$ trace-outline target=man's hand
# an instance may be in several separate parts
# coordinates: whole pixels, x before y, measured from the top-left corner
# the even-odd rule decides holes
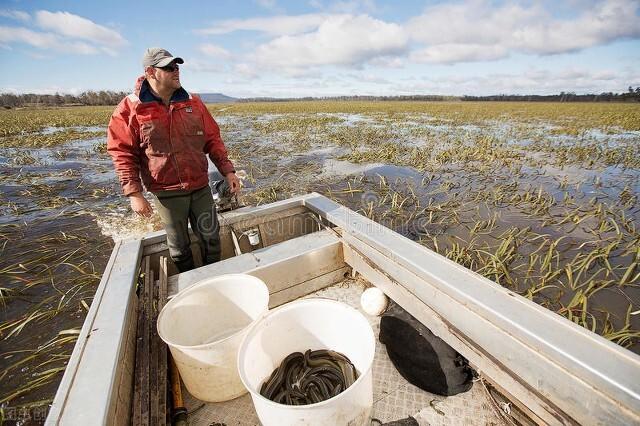
[[[236,195],[240,192],[241,184],[240,186],[240,181],[236,175],[235,172],[231,172],[225,175],[229,189],[232,195]]]
[[[142,216],[146,217],[150,217],[153,212],[152,208],[150,204],[146,199],[141,192],[137,192],[130,195],[129,196],[131,207],[134,212]]]

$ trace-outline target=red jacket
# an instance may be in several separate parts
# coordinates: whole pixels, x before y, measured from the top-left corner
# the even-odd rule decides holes
[[[182,88],[175,91],[168,107],[150,91],[149,83],[141,76],[137,82],[135,92],[122,100],[113,113],[108,128],[107,150],[111,156],[125,195],[142,191],[141,179],[148,191],[167,190],[197,190],[208,184],[208,171],[207,153],[222,175],[235,171],[233,165],[229,159],[221,137],[219,127],[199,97],[189,94]]]

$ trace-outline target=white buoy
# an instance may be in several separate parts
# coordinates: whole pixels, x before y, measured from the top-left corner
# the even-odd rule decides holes
[[[388,305],[388,297],[379,289],[375,287],[372,287],[367,289],[362,293],[360,302],[363,310],[368,314],[374,316],[378,316],[382,314],[386,309]]]

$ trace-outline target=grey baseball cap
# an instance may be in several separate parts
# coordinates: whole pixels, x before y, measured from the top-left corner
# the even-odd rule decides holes
[[[156,47],[146,49],[146,50],[143,56],[142,63],[145,68],[149,66],[159,67],[163,67],[168,65],[174,61],[179,64],[184,63],[183,59],[179,57],[175,57],[171,55],[171,53],[164,49]]]

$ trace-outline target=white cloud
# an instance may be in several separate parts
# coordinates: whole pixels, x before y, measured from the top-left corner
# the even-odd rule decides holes
[[[343,13],[357,10],[377,8],[373,0],[355,0],[329,1],[311,0],[311,6],[332,13],[314,13],[292,16],[283,15],[219,21],[210,28],[197,31],[206,35],[219,35],[241,30],[261,32],[272,38],[256,47],[253,43],[242,60],[266,69],[282,71],[289,76],[304,76],[309,67],[332,66],[348,66],[356,68],[367,64],[373,67],[398,68],[405,66],[405,62],[448,64],[479,61],[492,61],[508,57],[513,53],[544,55],[564,53],[604,44],[620,39],[640,37],[640,2],[636,0],[620,0],[586,1],[574,6],[570,16],[557,17],[546,10],[543,2],[513,2],[495,3],[489,0],[462,0],[455,3],[446,2],[427,7],[422,14],[402,24],[379,20],[365,14]],[[216,46],[202,53],[232,59],[221,46]]]
[[[472,43],[466,44],[453,44],[445,43],[431,46],[411,52],[410,59],[416,62],[445,63],[450,63],[474,61],[486,61],[499,59],[507,56],[508,50],[501,46],[497,45],[485,45]]]
[[[410,20],[407,25],[413,39],[430,45],[441,44],[452,44],[473,43],[482,44],[497,43],[510,36],[515,28],[519,28],[524,23],[533,23],[544,14],[544,10],[537,6],[533,6],[529,9],[523,9],[520,5],[510,3],[494,9],[491,4],[484,0],[467,0],[459,3],[445,3],[427,8],[422,15]]]
[[[334,15],[324,20],[315,32],[294,36],[282,36],[257,47],[255,51],[255,61],[262,66],[291,71],[312,66],[331,65],[360,65],[379,56],[387,56],[400,54],[406,49],[408,39],[402,28],[396,24],[383,22],[364,15],[357,16],[343,15],[338,16]]]
[[[202,44],[197,48],[200,52],[207,56],[219,59],[228,59],[232,57],[231,53],[222,47],[214,44]]]
[[[27,13],[22,11],[14,10],[8,10],[4,9],[6,10],[0,10],[0,16],[20,21],[24,22],[28,22],[30,19],[30,15]]]
[[[384,78],[374,74],[369,73],[365,73],[363,74],[358,74],[352,75],[355,81],[363,81],[368,83],[383,84],[388,84],[391,82],[390,81]]]
[[[378,72],[352,72],[348,70],[343,72],[326,72],[316,75],[309,73],[300,79],[262,77],[262,70],[258,71],[261,77],[260,84],[247,84],[247,79],[235,71],[229,79],[217,79],[215,90],[203,83],[199,84],[206,89],[200,91],[221,91],[225,94],[242,97],[266,96],[281,97],[360,95],[405,95],[428,94],[456,95],[529,94],[557,94],[562,91],[581,93],[619,92],[626,91],[629,85],[635,87],[640,86],[640,72],[634,68],[617,69],[616,67],[592,70],[580,67],[559,69],[545,69],[535,68],[520,72],[492,72],[479,74],[456,72],[453,68],[445,74],[438,76],[433,75],[397,77]],[[247,64],[248,70],[254,69]]]
[[[638,16],[638,7],[640,2],[627,0],[609,0],[597,3],[596,7],[584,13],[576,19],[571,21],[552,20],[548,24],[538,23],[514,30],[514,35],[513,47],[527,51],[543,54],[551,54],[569,52],[597,45],[608,43],[617,39],[640,37],[640,16]]]
[[[213,44],[202,44],[197,47],[198,51],[204,56],[189,60],[187,65],[189,70],[198,72],[217,73],[223,73],[232,70],[232,65],[233,55],[221,46]]]
[[[55,34],[38,32],[33,31],[25,28],[17,27],[10,27],[0,26],[0,44],[4,45],[17,42],[25,43],[41,49],[49,49],[61,52],[71,52],[84,55],[95,54],[99,53],[99,49],[86,43],[82,42],[65,40]]]
[[[506,3],[497,7],[485,0],[467,0],[454,4],[446,3],[427,8],[422,15],[409,21],[407,27],[412,39],[428,45],[412,54],[412,59],[420,62],[451,63],[470,61],[492,60],[508,56],[512,52],[532,53],[545,55],[569,52],[607,43],[620,39],[640,37],[640,17],[638,11],[640,3],[636,0],[608,0],[592,3],[590,8],[574,18],[560,19],[552,16],[539,4],[525,6],[515,3]]]
[[[593,70],[570,68],[558,70],[532,69],[521,73],[492,73],[476,76],[453,74],[442,77],[411,79],[393,87],[394,92],[409,94],[422,93],[456,95],[533,94],[556,94],[562,91],[568,92],[585,93],[618,92],[625,91],[629,84],[635,85],[640,83],[640,72],[629,70],[623,71],[601,70]]]
[[[625,91],[629,85],[640,86],[640,73],[634,69],[618,70],[603,69],[599,70],[591,70],[580,68],[570,68],[554,70],[534,68],[524,72],[504,73],[497,72],[480,75],[471,75],[460,73],[451,73],[443,76],[423,77],[411,77],[404,79],[384,78],[367,72],[357,73],[333,74],[322,76],[307,76],[305,84],[300,84],[299,80],[286,79],[277,82],[267,79],[259,85],[247,85],[246,80],[235,78],[224,83],[232,86],[221,89],[224,93],[231,90],[238,96],[266,96],[283,97],[356,95],[405,95],[428,94],[455,95],[534,94],[557,94],[562,91],[581,93],[619,92]]]
[[[284,15],[260,18],[238,19],[233,19],[214,22],[210,28],[202,29],[196,31],[197,33],[205,35],[217,35],[229,33],[242,30],[263,32],[274,36],[298,34],[315,29],[331,15],[323,14],[304,14],[302,15],[290,16]]]
[[[0,26],[0,43],[7,44],[14,42],[20,42],[27,43],[33,46],[42,48],[44,49],[55,46],[60,40],[54,34],[40,33],[23,28]]]
[[[375,67],[388,68],[401,68],[405,66],[405,62],[403,58],[396,56],[381,56],[374,58],[370,61],[370,65]]]
[[[204,59],[199,59],[191,59],[186,63],[185,72],[187,70],[195,72],[216,73],[222,73],[226,72],[230,70],[229,64],[216,62],[212,62],[208,60]]]
[[[103,26],[83,17],[66,12],[51,12],[42,10],[37,12],[35,16],[37,24],[43,29],[50,30],[70,38],[75,38],[89,41],[106,47],[112,49],[117,49],[127,44],[127,42],[118,32]]]
[[[35,13],[35,24],[46,31],[38,31],[23,27],[16,27],[0,26],[0,46],[11,49],[11,43],[23,43],[43,50],[84,55],[93,55],[103,53],[113,56],[117,55],[119,49],[128,43],[118,32],[97,24],[85,18],[65,12],[50,12],[41,10]],[[11,15],[23,20],[29,20],[29,15],[23,12],[11,11]],[[39,57],[36,53],[31,57]],[[0,14],[5,15],[3,10]]]
[[[246,78],[254,78],[258,75],[257,71],[255,67],[249,64],[245,63],[239,63],[234,66],[234,72]]]
[[[34,86],[8,86],[6,87],[0,87],[0,93],[10,93],[17,94],[32,93],[49,95],[60,94],[65,94],[78,95],[83,92],[87,90],[82,88],[76,87],[71,87],[71,88],[59,86],[38,87]]]

